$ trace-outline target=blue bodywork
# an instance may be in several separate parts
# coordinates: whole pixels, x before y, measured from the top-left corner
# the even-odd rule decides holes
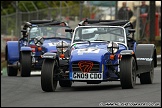
[[[6,55],[8,59],[8,63],[11,64],[15,62],[15,61],[19,61],[19,54],[18,41],[8,41],[7,44],[7,49],[6,49],[8,53],[8,55]]]
[[[8,41],[7,44],[7,60],[10,65],[11,65],[16,62],[19,61],[20,61],[20,52],[27,51],[32,52],[32,50],[31,46],[32,46],[36,45],[34,44],[34,40],[30,40],[27,44],[28,45],[25,45],[22,43],[26,41],[20,40],[18,41]],[[56,47],[56,43],[63,40],[64,41],[65,41],[70,44],[71,40],[69,39],[65,39],[51,38],[47,39],[49,38],[44,38],[44,41],[42,47],[42,52],[38,51],[36,47],[35,49],[35,53],[33,53],[33,55],[35,59],[35,60],[39,61],[36,63],[32,63],[34,64],[34,68],[38,68],[40,69],[41,67],[41,63],[42,65],[43,59],[39,56],[41,56],[43,51],[43,53],[50,52],[56,53],[57,51]],[[17,68],[19,68],[18,66]]]
[[[153,68],[157,66],[156,51],[155,46],[152,44],[146,45],[148,44],[137,44],[134,39],[134,35],[135,29],[133,29],[133,25],[128,21],[118,20],[85,20],[79,24],[74,30],[66,30],[66,32],[74,32],[72,37],[71,42],[69,49],[69,56],[64,58],[64,54],[66,51],[62,48],[66,48],[63,43],[57,46],[58,50],[62,54],[58,57],[56,54],[50,53],[46,53],[43,55],[44,61],[42,67],[41,80],[41,84],[42,90],[48,92],[55,91],[57,84],[58,80],[60,87],[71,87],[72,82],[85,82],[88,84],[98,84],[105,81],[120,81],[121,83],[122,89],[128,89],[133,88],[136,82],[137,75],[140,79],[141,84],[152,84]],[[59,61],[64,62],[62,66],[61,66]],[[62,52],[58,49],[61,48]]]
[[[71,53],[69,64],[69,76],[70,80],[74,80],[72,78],[73,69],[72,65],[74,62],[85,61],[91,61],[99,64],[99,69],[98,73],[102,73],[102,69],[103,71],[103,80],[107,80],[109,78],[114,78],[112,79],[117,80],[120,78],[115,74],[109,69],[108,68],[108,64],[114,66],[116,71],[118,72],[119,67],[118,62],[119,62],[118,55],[122,50],[126,50],[128,48],[123,44],[119,44],[119,49],[115,54],[115,58],[114,60],[110,60],[110,55],[113,54],[109,52],[107,48],[107,44],[109,43],[103,42],[98,43],[92,42],[90,45],[86,43],[78,44],[74,45],[72,49],[73,49]]]
[[[31,62],[32,69],[37,70],[37,69],[39,70],[41,69],[42,61],[43,63],[43,58],[41,57],[44,53],[49,52],[56,53],[57,51],[56,44],[60,41],[66,41],[70,46],[71,41],[70,37],[65,37],[67,36],[61,37],[60,35],[62,34],[56,36],[53,35],[57,33],[62,33],[63,29],[61,28],[71,28],[68,26],[55,26],[59,24],[54,25],[54,26],[48,25],[39,25],[39,23],[33,24],[26,23],[26,24],[21,32],[22,32],[23,36],[22,38],[21,38],[17,41],[8,41],[6,45],[6,56],[7,64],[11,67],[18,68],[16,69],[20,68],[20,65],[14,65],[21,62],[21,52],[31,52]],[[39,36],[44,39],[43,40],[42,44],[39,46],[34,43],[34,39],[35,39]],[[41,49],[38,49],[38,47],[40,48],[41,46]],[[43,23],[42,21],[40,24]],[[61,31],[56,31],[59,30]],[[41,31],[38,31],[39,30]]]

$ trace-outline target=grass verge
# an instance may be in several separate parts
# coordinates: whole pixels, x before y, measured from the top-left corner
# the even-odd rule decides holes
[[[7,62],[6,61],[2,61],[4,62],[1,62],[1,70],[5,67],[7,66]]]
[[[161,55],[161,46],[156,46],[157,54],[157,55]]]

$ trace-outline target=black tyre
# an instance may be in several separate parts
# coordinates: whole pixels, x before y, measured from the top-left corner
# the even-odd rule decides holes
[[[20,66],[20,72],[22,77],[30,77],[31,69],[31,63],[32,65],[31,56],[31,52],[21,52]]]
[[[154,71],[154,59],[151,63],[151,70],[148,72],[140,74],[140,83],[143,84],[152,84],[153,83]]]
[[[120,80],[122,88],[123,89],[127,89],[134,88],[134,86],[136,82],[136,64],[134,58],[135,57],[129,56],[123,56],[120,63]]]
[[[8,76],[17,76],[18,70],[18,69],[11,67],[8,66],[8,62],[7,65],[7,72]]]
[[[58,69],[57,65],[58,67],[57,60],[49,59],[44,59],[42,66],[41,73],[41,87],[43,91],[48,92],[54,92],[56,89],[58,80],[55,79],[55,74],[57,74],[57,69]]]
[[[59,80],[59,85],[62,87],[71,87],[72,83],[72,81],[68,80]]]

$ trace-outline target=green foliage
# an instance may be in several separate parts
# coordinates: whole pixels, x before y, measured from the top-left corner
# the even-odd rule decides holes
[[[40,18],[44,18],[46,16],[50,18],[52,17],[54,19],[58,19],[59,17],[60,12],[61,12],[61,16],[65,17],[69,16],[73,21],[75,17],[76,16],[80,17],[80,2],[78,1],[16,1],[1,1],[2,8],[1,11],[1,32],[2,30],[4,34],[11,34],[12,29],[13,30],[15,35],[18,31],[14,30],[16,29],[16,9],[13,5],[14,3],[15,7],[17,2],[18,4],[19,12],[30,12],[37,11],[36,8],[39,10],[45,9],[39,13],[39,15]],[[83,8],[82,14],[82,18],[89,18],[92,13],[95,9],[96,10],[96,7],[90,7],[92,8],[86,6],[82,4],[82,10]],[[27,14],[27,13],[23,14],[20,15],[25,15],[23,16],[19,16],[19,18],[21,20],[22,17],[22,21],[20,21],[19,22],[18,26],[20,26],[24,20],[24,19],[26,20],[29,18],[26,18]],[[36,17],[30,16],[30,21],[32,17],[34,18]],[[61,4],[61,10],[60,7],[60,2]],[[30,14],[28,14],[28,15],[32,15]],[[96,12],[98,11],[94,11]],[[49,8],[51,9],[48,9]]]
[[[34,2],[37,8],[40,9],[48,8],[48,6],[43,2],[45,1],[39,2],[36,1]]]
[[[18,5],[19,9],[21,9],[22,12],[27,12],[27,11],[23,5],[21,2],[19,6]]]
[[[3,62],[1,62],[1,69],[5,68],[7,66],[7,62],[5,61]]]
[[[29,11],[36,11],[35,7],[33,6],[31,1],[24,1],[24,3]]]
[[[37,8],[39,9],[37,10],[42,9],[48,8],[48,6],[47,5],[52,8],[60,8],[60,2],[61,4],[62,9],[64,7],[73,7],[68,9],[70,9],[70,15],[71,15],[75,16],[73,15],[79,16],[80,3],[79,1],[18,1],[18,6],[20,11],[23,12],[32,11],[36,11],[36,9]],[[17,10],[13,7],[12,3],[15,4],[17,3],[14,1],[1,1],[1,2],[3,9],[2,11],[1,9],[1,15],[6,15],[6,11],[9,14],[17,12],[15,11]],[[83,5],[83,10],[84,8],[83,15],[84,16],[89,16],[90,12],[89,14],[89,9]],[[67,14],[67,10],[65,11],[64,12],[64,8],[62,13],[65,14]],[[34,5],[37,7],[35,8]],[[32,2],[34,3],[33,5]],[[93,7],[92,10],[94,9]],[[47,4],[46,6],[46,2]]]

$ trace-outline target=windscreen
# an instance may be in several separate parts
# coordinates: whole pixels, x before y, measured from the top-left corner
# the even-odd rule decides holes
[[[29,33],[29,38],[34,38],[38,36],[42,36],[43,38],[47,38],[58,37],[67,38],[71,39],[71,33],[67,32],[65,32],[65,28],[66,29],[70,27],[55,26],[49,26],[51,27],[47,26],[42,26],[44,27],[35,27],[31,28],[30,32]]]
[[[74,42],[79,41],[83,41],[81,40],[86,41],[84,40],[89,41],[103,40],[108,41],[121,42],[125,43],[124,33],[124,29],[120,27],[78,27],[75,31],[74,38]]]

